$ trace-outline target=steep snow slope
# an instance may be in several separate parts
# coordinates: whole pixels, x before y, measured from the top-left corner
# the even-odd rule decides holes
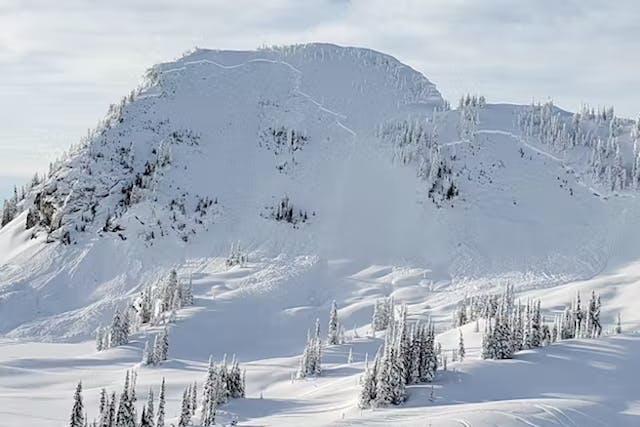
[[[358,259],[371,264],[412,263],[438,271],[449,279],[492,276],[528,277],[527,282],[550,285],[566,279],[589,277],[603,268],[615,253],[632,260],[638,251],[620,244],[620,237],[632,238],[637,207],[635,196],[603,201],[571,168],[571,159],[561,159],[522,136],[513,124],[524,107],[493,105],[482,108],[475,138],[460,140],[460,111],[433,112],[444,104],[436,89],[424,76],[388,56],[370,50],[316,44],[246,52],[198,50],[178,60],[151,68],[139,90],[112,108],[106,119],[55,171],[51,178],[30,193],[24,207],[34,207],[30,218],[24,213],[0,232],[0,294],[6,315],[0,317],[0,330],[12,336],[85,338],[113,309],[118,300],[189,258],[225,256],[232,242],[238,241],[256,257],[272,258],[282,254]],[[436,200],[430,191],[438,182],[436,158],[446,163],[460,194],[452,200]],[[431,145],[415,143],[403,131],[379,132],[387,123],[404,123],[418,134],[422,126],[434,133]],[[309,219],[296,225],[272,219],[284,198],[292,205],[297,217]],[[25,225],[39,224],[25,232]]]
[[[425,425],[424,415],[435,425],[515,425],[519,422],[543,425],[632,425],[640,397],[628,384],[638,345],[635,337],[563,344],[525,355],[512,363],[466,361],[436,384],[436,402],[427,404],[430,390],[414,389],[406,408],[360,413],[354,405],[365,354],[373,355],[382,339],[354,338],[355,365],[345,365],[348,345],[325,351],[326,377],[289,384],[308,328],[318,316],[324,323],[332,299],[337,300],[344,325],[366,336],[375,298],[392,295],[409,306],[411,320],[431,318],[445,331],[455,304],[467,294],[496,291],[511,282],[520,296],[541,298],[547,315],[561,310],[576,293],[602,292],[605,324],[609,328],[620,311],[627,331],[640,327],[637,311],[639,207],[635,191],[611,191],[592,179],[589,147],[559,148],[517,125],[531,107],[492,104],[472,109],[479,117],[466,134],[465,109],[448,110],[434,85],[418,72],[379,52],[315,44],[245,52],[198,50],[182,58],[150,69],[140,88],[111,109],[106,118],[24,201],[24,212],[0,231],[0,397],[10,425],[58,425],[65,420],[75,380],[85,379],[89,402],[96,401],[99,386],[119,387],[124,371],[139,362],[143,342],[156,331],[143,329],[128,346],[96,354],[89,340],[97,326],[108,321],[114,309],[175,267],[183,278],[192,277],[196,287],[196,306],[182,311],[171,332],[170,361],[160,369],[141,368],[140,390],[166,376],[170,386],[171,411],[176,415],[178,394],[187,381],[202,380],[207,357],[235,353],[248,367],[249,399],[230,403],[226,409],[249,423],[261,425]],[[249,256],[248,266],[228,268],[224,262],[232,243],[239,243]],[[526,382],[537,367],[551,371],[553,378],[534,387],[509,382],[511,376]],[[45,419],[34,419],[28,402],[50,398]],[[630,122],[621,122],[620,151],[631,154]],[[585,396],[595,366],[603,389]],[[505,379],[488,395],[482,384],[504,372]],[[577,347],[586,356],[573,371],[566,366]],[[439,337],[446,349],[455,346],[455,330]],[[572,121],[569,113],[552,108],[556,120]],[[593,134],[604,134],[606,125],[588,122]],[[478,337],[469,331],[469,346],[478,346]],[[72,344],[46,344],[41,341],[76,342]]]

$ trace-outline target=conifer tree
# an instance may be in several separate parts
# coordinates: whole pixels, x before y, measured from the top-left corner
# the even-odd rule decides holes
[[[149,418],[146,413],[146,407],[143,407],[142,411],[141,416],[139,427],[153,427],[153,423],[152,425],[149,421]]]
[[[541,346],[541,313],[540,300],[537,301],[532,309],[533,311],[531,317],[531,330],[530,347],[533,348]]]
[[[488,319],[485,325],[485,329],[482,340],[482,351],[481,355],[483,359],[495,359],[495,349],[494,336],[491,319]]]
[[[180,427],[187,427],[191,420],[191,393],[190,386],[187,386],[184,391],[181,406],[181,413],[178,425]]]
[[[462,331],[459,331],[459,337],[458,354],[461,361],[463,361],[465,357],[466,353],[463,336]]]
[[[601,304],[599,294],[597,297],[594,290],[592,292],[591,298],[589,302],[587,317],[587,324],[589,325],[587,333],[588,333],[590,337],[595,338],[600,336],[602,329],[600,322],[600,306]]]
[[[154,421],[154,396],[152,388],[150,388],[148,393],[147,402],[146,406],[143,408],[143,412],[141,422],[141,427],[153,427]]]
[[[165,380],[163,376],[160,390],[158,407],[156,427],[165,427],[165,395],[166,391]]]
[[[103,349],[104,337],[104,330],[102,327],[98,327],[96,331],[96,350],[101,352],[104,348]]]
[[[108,411],[109,401],[106,389],[102,388],[100,393],[99,410],[99,420],[100,426],[104,426],[104,419],[109,417],[108,416]]]
[[[339,333],[339,327],[337,305],[335,299],[332,303],[330,313],[328,329],[328,333],[327,344],[332,345],[340,344]]]
[[[165,327],[155,338],[154,344],[153,355],[153,363],[158,364],[168,359],[169,342],[168,337],[168,331]]]
[[[378,367],[376,381],[376,395],[374,403],[375,407],[384,407],[389,405],[392,403],[394,391],[391,382],[392,372],[392,360],[393,356],[392,351],[392,347],[388,334],[385,338],[385,343],[382,358]]]
[[[145,287],[142,292],[139,311],[139,318],[140,324],[146,324],[150,322],[152,318],[153,313],[152,302],[151,290],[149,287]]]
[[[85,421],[85,414],[83,401],[82,396],[82,383],[78,382],[74,396],[74,401],[70,418],[70,427],[84,427]]]
[[[104,419],[103,427],[116,427],[116,412],[117,400],[115,390],[111,395],[108,411],[108,416]]]
[[[197,390],[198,386],[196,381],[194,381],[194,382],[191,389],[192,392],[191,397],[191,402],[192,414],[195,415],[198,406],[197,399]]]
[[[359,399],[358,403],[358,407],[362,409],[366,409],[371,407],[371,403],[375,400],[376,393],[375,372],[370,368],[366,368],[362,381],[362,387],[360,391]]]
[[[127,371],[124,386],[120,398],[116,419],[116,427],[135,427],[135,423],[134,404],[130,386],[131,382],[129,370]]]
[[[322,370],[321,367],[321,350],[320,327],[319,321],[317,318],[313,334],[309,331],[307,334],[307,342],[301,358],[299,368],[296,376],[301,379],[309,375],[320,375]]]
[[[206,380],[205,380],[203,392],[203,398],[201,412],[201,424],[204,426],[211,426],[215,424],[215,420],[218,401],[219,389],[220,389],[218,373],[214,365],[213,358],[210,356]]]
[[[141,363],[144,365],[151,366],[156,364],[155,361],[155,353],[154,349],[150,349],[149,342],[150,341],[145,341],[145,346],[143,352],[142,359]]]

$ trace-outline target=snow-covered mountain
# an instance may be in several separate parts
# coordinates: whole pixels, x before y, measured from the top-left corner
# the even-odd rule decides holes
[[[0,331],[6,339],[84,343],[115,309],[176,267],[180,275],[194,279],[197,306],[180,314],[172,357],[181,360],[204,362],[209,354],[237,353],[242,360],[286,364],[303,346],[304,331],[337,299],[345,325],[359,329],[370,323],[372,306],[378,297],[390,295],[409,304],[411,315],[448,321],[450,310],[467,294],[495,291],[508,281],[523,295],[547,296],[546,309],[557,309],[580,289],[601,291],[608,303],[607,324],[620,312],[629,330],[638,327],[640,318],[629,299],[636,296],[640,204],[636,198],[639,179],[636,122],[615,117],[609,110],[568,113],[550,104],[525,106],[486,103],[483,97],[467,97],[453,110],[427,78],[387,54],[320,43],[249,51],[196,50],[177,60],[151,67],[140,86],[111,108],[106,118],[52,168],[47,178],[33,186],[15,206],[15,218],[0,230]],[[275,379],[257,367],[249,378],[281,396],[290,371],[274,371]],[[245,267],[224,265],[233,245],[250,258]],[[124,361],[139,360],[135,348],[111,350]],[[199,345],[201,335],[217,330],[215,343]],[[421,422],[411,410],[408,422]]]

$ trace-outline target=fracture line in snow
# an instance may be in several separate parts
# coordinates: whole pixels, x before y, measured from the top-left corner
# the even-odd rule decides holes
[[[588,185],[581,180],[577,175],[574,170],[566,165],[563,160],[555,156],[532,145],[527,142],[520,136],[510,132],[499,130],[480,130],[475,133],[501,135],[508,136],[516,140],[529,149],[558,163],[566,170],[571,171],[571,172],[576,180],[576,183],[586,188],[591,192],[599,196],[599,191]]]
[[[184,62],[183,66],[161,71],[164,74],[172,73],[185,70],[189,66],[203,64],[208,64],[213,65],[222,69],[232,69],[244,67],[253,63],[261,63],[280,64],[287,67],[300,76],[304,75],[301,71],[289,63],[282,61],[259,58],[255,58],[241,64],[227,66],[208,59],[204,59],[196,61],[192,61]],[[307,94],[296,87],[294,92],[304,97],[318,107],[320,110],[335,116],[343,120],[347,118],[346,115],[333,111],[327,108]],[[337,124],[353,136],[356,136],[356,132],[345,125],[339,120],[337,120]],[[157,94],[149,94],[145,96],[160,96]],[[299,86],[299,82],[296,82],[296,86]]]

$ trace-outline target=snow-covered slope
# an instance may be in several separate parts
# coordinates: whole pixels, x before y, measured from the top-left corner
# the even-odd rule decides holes
[[[411,318],[432,318],[444,328],[456,303],[466,295],[493,291],[510,282],[520,294],[542,298],[546,311],[560,310],[578,291],[600,290],[608,308],[602,316],[608,326],[621,311],[626,331],[639,328],[640,317],[635,309],[640,207],[633,184],[620,185],[620,169],[632,181],[636,171],[630,121],[583,116],[581,125],[568,113],[551,106],[537,107],[481,103],[450,110],[430,80],[388,55],[365,49],[312,44],[242,52],[199,49],[177,60],[151,68],[139,88],[110,109],[106,118],[21,201],[22,213],[0,230],[0,331],[7,356],[0,364],[7,380],[0,383],[0,392],[24,403],[36,395],[13,390],[33,383],[32,373],[55,377],[60,371],[90,367],[101,372],[90,387],[100,387],[139,360],[142,340],[152,331],[142,331],[131,346],[95,355],[85,341],[128,299],[173,268],[196,283],[196,306],[180,313],[172,333],[171,363],[167,372],[143,372],[154,385],[162,374],[182,387],[185,372],[200,371],[209,354],[236,353],[247,366],[253,401],[231,403],[234,412],[265,425],[279,425],[294,411],[307,424],[316,410],[333,415],[315,420],[317,425],[384,424],[397,414],[378,420],[371,414],[357,420],[353,400],[362,365],[344,366],[345,347],[328,352],[329,377],[312,384],[287,384],[304,342],[305,331],[318,316],[324,320],[331,301],[337,300],[345,326],[366,332],[375,298],[391,295],[409,305]],[[557,393],[571,395],[550,410],[539,392],[513,388],[514,398],[537,398],[533,409],[511,402],[503,403],[525,417],[543,418],[537,425],[562,425],[562,412],[592,405],[577,392],[559,387]],[[461,397],[467,374],[480,389],[487,362],[461,365],[461,374],[449,379],[463,383],[443,391],[442,405],[465,401],[479,425],[506,407],[479,403],[475,394]],[[588,352],[597,364],[600,352],[619,345],[625,355],[638,349],[635,338],[598,344]],[[397,425],[422,425],[422,405],[413,401],[398,417]],[[247,266],[227,268],[224,261],[234,243],[250,256]],[[75,377],[60,374],[46,394],[72,390]],[[505,368],[525,377],[527,363],[540,363],[545,356],[537,354]],[[354,341],[354,353],[372,355],[380,340]],[[466,415],[459,422],[435,410],[429,413],[445,425],[465,425]],[[30,360],[30,351],[52,351],[51,360]],[[13,340],[71,342],[75,344],[11,344]],[[547,357],[560,360],[573,350],[564,345]],[[254,400],[260,390],[273,396],[268,406]],[[66,408],[42,424],[56,426]],[[585,418],[572,418],[577,425],[597,425]],[[203,343],[201,338],[216,329],[215,338]],[[298,405],[285,399],[302,394]],[[508,400],[505,393],[485,399]],[[613,134],[606,146],[597,141]],[[305,396],[322,395],[309,403]],[[415,391],[418,402],[426,391]],[[557,361],[553,372],[565,369]],[[505,418],[490,418],[505,426]],[[627,375],[628,365],[616,375]],[[338,421],[344,412],[350,421]]]

